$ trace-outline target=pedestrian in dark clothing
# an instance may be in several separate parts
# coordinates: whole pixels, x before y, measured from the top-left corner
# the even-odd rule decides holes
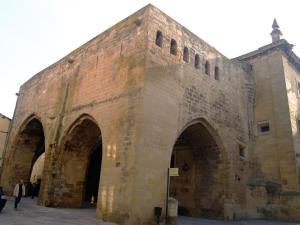
[[[31,182],[29,182],[28,190],[28,194],[27,192],[28,196],[32,196],[33,187],[33,183]]]
[[[1,185],[0,188],[0,200],[2,196],[3,195],[4,195],[3,189]]]
[[[18,205],[21,200],[22,197],[25,196],[25,186],[23,180],[19,180],[21,181],[17,184],[16,185],[14,189],[14,194],[13,192],[15,199],[15,203],[14,208],[17,209]]]
[[[36,197],[36,185],[38,184],[34,183],[30,183],[30,194],[28,195],[30,195],[33,200],[35,195]]]
[[[41,179],[38,179],[35,187],[35,193],[38,198],[39,194],[41,183]]]
[[[6,199],[6,198],[3,191],[2,187],[0,185],[0,214],[5,205],[7,200]]]

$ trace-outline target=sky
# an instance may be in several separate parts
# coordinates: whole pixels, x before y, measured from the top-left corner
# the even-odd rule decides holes
[[[229,58],[235,57],[257,49],[262,46],[271,43],[270,33],[272,30],[271,26],[274,18],[276,18],[285,39],[290,43],[295,45],[294,52],[300,57],[300,31],[299,27],[300,17],[300,1],[296,0],[190,0],[159,0],[155,1],[133,0],[111,0],[107,1],[99,0],[0,0],[0,113],[9,117],[13,116],[18,90],[21,85],[37,73],[66,55],[97,35],[141,8],[150,3],[157,7]]]

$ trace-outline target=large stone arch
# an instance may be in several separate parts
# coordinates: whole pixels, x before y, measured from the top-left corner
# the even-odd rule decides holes
[[[13,188],[15,184],[23,179],[28,190],[32,169],[36,161],[45,151],[45,143],[46,139],[45,136],[44,127],[42,123],[41,118],[34,114],[32,114],[24,120],[21,124],[17,131],[15,136],[11,138],[11,141],[6,150],[7,157],[5,156],[7,160],[4,164],[2,176],[2,184],[5,190],[8,194],[12,194]]]
[[[70,207],[74,208],[83,207],[85,202],[90,201],[92,196],[95,202],[98,194],[100,174],[102,162],[102,135],[101,130],[96,120],[88,114],[83,114],[77,118],[65,132],[59,144],[58,154],[59,154],[57,178],[55,180],[54,184],[55,192],[54,190],[53,206]],[[98,183],[96,183],[94,179],[94,185],[90,185],[88,178],[92,179],[97,175]],[[98,168],[89,168],[93,165]]]
[[[174,143],[170,157],[170,167],[179,167],[180,176],[176,177],[171,177],[170,182],[170,196],[176,198],[179,202],[179,213],[185,215],[190,216],[223,219],[225,212],[224,203],[228,197],[228,180],[230,172],[228,157],[222,140],[217,130],[207,119],[201,118],[193,120],[181,128]]]

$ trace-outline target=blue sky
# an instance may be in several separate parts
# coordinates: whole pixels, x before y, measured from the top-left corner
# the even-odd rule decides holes
[[[291,43],[296,45],[294,49],[295,53],[300,57],[300,31],[299,27],[300,17],[300,1],[294,0],[286,0],[282,1],[276,0],[271,1],[253,0],[249,1],[235,0],[163,0],[155,1],[133,0],[112,0],[108,1],[92,0],[0,0],[0,107],[0,113],[12,117],[14,109],[19,86],[35,74],[50,65],[114,24],[128,16],[149,3],[156,6],[210,44],[227,57],[232,58],[256,49],[271,42],[270,34],[273,18],[276,17],[284,38]]]

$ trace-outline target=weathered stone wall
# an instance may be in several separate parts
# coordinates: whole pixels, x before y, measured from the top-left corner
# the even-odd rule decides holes
[[[299,194],[298,171],[296,157],[299,146],[299,139],[297,127],[298,106],[297,89],[297,84],[298,74],[295,69],[288,61],[284,52],[278,48],[272,48],[270,51],[258,50],[255,55],[248,53],[248,59],[244,60],[251,64],[255,80],[256,92],[254,109],[255,129],[256,130],[254,151],[257,157],[257,169],[249,181],[248,200],[248,204],[255,206],[251,211],[250,216],[256,214],[256,217],[272,218],[299,221],[299,215],[297,211],[299,207],[299,203],[298,198]],[[268,124],[269,130],[261,129],[261,124]],[[269,50],[273,45],[268,45]]]
[[[296,167],[295,154],[291,125],[288,97],[286,89],[286,84],[283,63],[283,57],[281,51],[274,51],[267,54],[262,55],[249,60],[248,61],[252,66],[255,79],[256,88],[255,107],[256,140],[255,147],[255,151],[258,157],[263,176],[270,181],[278,183],[281,185],[283,191],[290,190],[298,190],[298,183]],[[259,124],[265,122],[269,123],[270,130],[267,132],[260,132],[259,128]]]
[[[246,216],[246,183],[249,171],[252,150],[249,141],[251,130],[252,100],[254,88],[251,76],[240,68],[241,66],[233,63],[210,46],[183,27],[155,8],[150,8],[150,24],[148,30],[148,49],[146,59],[145,84],[143,91],[144,98],[140,131],[140,141],[136,157],[136,167],[140,169],[136,170],[134,186],[134,206],[135,217],[142,221],[146,218],[153,218],[152,210],[156,205],[165,208],[166,181],[167,169],[170,164],[171,154],[176,140],[188,125],[197,122],[207,124],[221,149],[227,181],[224,187],[223,201],[230,202],[234,210],[229,210],[232,215],[223,215],[230,217],[240,218]],[[176,40],[178,47],[177,55],[170,54],[170,45],[171,39]],[[161,31],[163,37],[162,48],[155,44],[157,31]],[[243,160],[239,154],[239,143],[246,147],[247,156]],[[184,45],[188,47],[190,54],[188,64],[183,59],[183,51]],[[200,55],[200,68],[196,69],[194,64],[195,53]],[[204,73],[205,59],[210,62],[210,76]],[[214,66],[219,66],[220,77],[218,81],[214,79]]]
[[[288,99],[289,108],[290,116],[294,150],[296,157],[297,164],[298,170],[298,174],[299,176],[300,166],[300,99],[299,101],[300,93],[300,86],[298,86],[298,83],[300,83],[300,74],[288,61],[286,57],[283,57],[283,66],[284,70],[286,87]]]
[[[142,9],[130,17],[119,23],[36,75],[27,82],[21,86],[7,149],[3,174],[2,184],[9,194],[13,188],[16,179],[11,177],[11,169],[15,166],[14,160],[19,157],[15,155],[14,145],[20,131],[26,124],[28,119],[32,115],[42,123],[45,137],[45,166],[43,174],[39,202],[44,205],[55,205],[54,199],[55,191],[53,183],[60,178],[57,162],[60,158],[61,143],[71,126],[81,115],[86,114],[93,118],[99,126],[103,143],[103,154],[98,205],[98,216],[102,215],[105,219],[121,223],[127,221],[131,215],[132,205],[132,184],[134,177],[136,144],[138,136],[138,120],[139,106],[141,99],[141,89],[143,85],[143,79],[147,31],[146,27],[147,21],[146,10]]]

